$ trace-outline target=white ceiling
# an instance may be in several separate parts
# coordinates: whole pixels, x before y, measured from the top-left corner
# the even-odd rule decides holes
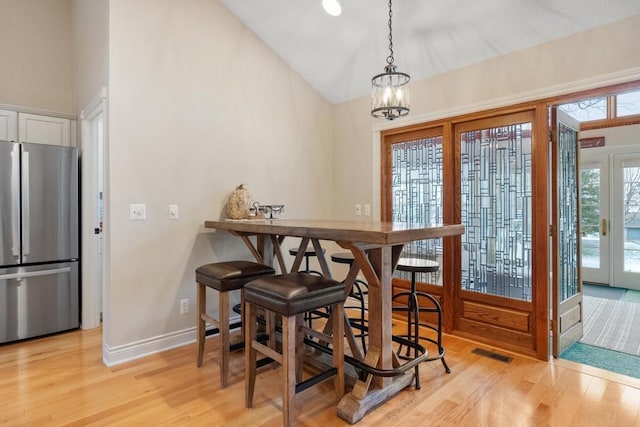
[[[409,73],[414,81],[419,79],[576,33],[630,16],[640,14],[640,0],[396,0],[393,5],[393,38],[395,63],[399,71]],[[369,94],[371,77],[383,71],[388,53],[388,0],[339,0],[343,10],[342,15],[335,17],[328,15],[321,6],[322,0],[221,0],[228,8],[331,103],[335,104]]]

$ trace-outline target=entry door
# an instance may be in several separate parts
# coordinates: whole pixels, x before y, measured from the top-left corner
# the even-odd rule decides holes
[[[609,216],[609,163],[608,156],[597,155],[598,159],[586,159],[590,155],[582,150],[580,165],[581,213],[581,250],[582,278],[584,282],[590,282],[610,285],[610,244],[611,234]]]
[[[579,124],[572,118],[553,106],[551,113],[552,133],[551,142],[552,164],[552,247],[552,281],[553,311],[552,316],[553,356],[557,357],[568,347],[583,336],[582,309],[582,288],[580,272],[580,219],[579,206],[580,196],[579,173],[579,155],[578,136]]]
[[[614,185],[612,227],[614,235],[613,252],[613,281],[612,286],[622,287],[636,290],[640,290],[640,154],[622,154],[614,156]]]

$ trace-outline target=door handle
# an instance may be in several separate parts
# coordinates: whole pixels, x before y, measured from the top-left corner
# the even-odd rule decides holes
[[[23,256],[29,255],[30,249],[30,198],[29,175],[30,175],[29,168],[29,154],[25,149],[22,154],[22,190],[23,200],[22,209],[23,207],[22,218],[23,246],[22,250]]]
[[[17,143],[11,152],[12,160],[11,190],[12,192],[11,201],[13,210],[12,214],[12,253],[14,257],[20,257],[20,197],[19,190],[20,192],[19,160],[19,146]]]
[[[606,236],[607,235],[607,231],[608,223],[607,219],[602,219],[601,222],[601,232],[602,236]]]

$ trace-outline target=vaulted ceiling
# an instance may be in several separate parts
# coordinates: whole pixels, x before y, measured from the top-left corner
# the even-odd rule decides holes
[[[395,63],[400,71],[410,74],[413,80],[424,78],[590,29],[640,13],[640,0],[396,0],[393,4],[393,44]],[[370,94],[371,76],[383,72],[388,54],[388,0],[339,0],[342,6],[342,14],[337,17],[330,16],[322,9],[322,0],[221,0],[231,11],[330,102],[335,104]]]

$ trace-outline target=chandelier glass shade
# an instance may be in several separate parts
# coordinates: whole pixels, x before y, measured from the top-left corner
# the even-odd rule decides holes
[[[372,100],[371,113],[373,117],[391,120],[408,115],[410,111],[410,94],[409,87],[410,77],[408,74],[396,71],[396,65],[387,65],[384,73],[377,75],[372,78]]]

